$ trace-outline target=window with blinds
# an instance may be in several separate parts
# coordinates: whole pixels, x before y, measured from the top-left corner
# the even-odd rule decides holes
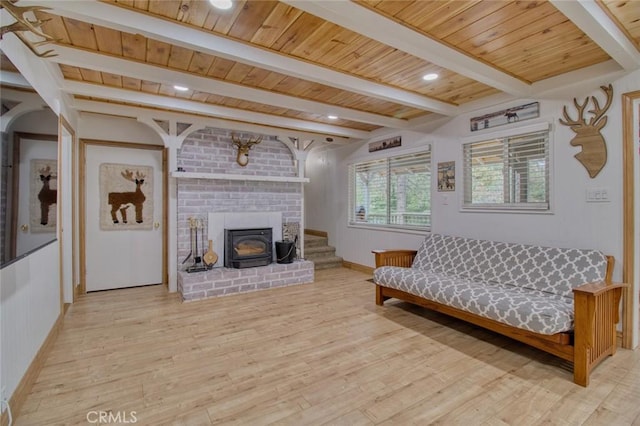
[[[549,210],[549,190],[550,184],[549,163],[550,159],[549,148],[549,131],[545,130],[526,134],[478,142],[463,144],[463,171],[464,195],[463,208],[483,209]]]
[[[349,224],[354,225],[360,225],[403,228],[410,229],[428,229],[431,223],[430,216],[431,156],[430,151],[375,160],[349,165],[349,212]]]

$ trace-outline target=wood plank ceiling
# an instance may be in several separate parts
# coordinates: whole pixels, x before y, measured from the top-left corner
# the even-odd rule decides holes
[[[629,72],[640,67],[640,1],[596,0],[596,9],[559,4],[563,1],[423,0],[390,1],[386,0],[287,1],[235,0],[231,10],[222,11],[201,0],[93,0],[71,7],[62,0],[24,2],[52,7],[48,13],[38,11],[38,17],[50,20],[41,28],[58,41],[52,46],[59,56],[50,59],[61,69],[67,91],[78,98],[135,105],[135,93],[146,100],[138,105],[170,110],[171,100],[190,101],[175,109],[188,113],[207,115],[207,107],[222,107],[237,120],[292,128],[310,122],[317,133],[359,138],[381,128],[411,129],[438,117],[455,115],[492,99],[535,97],[537,87],[563,76],[578,76],[595,67]],[[614,27],[623,37],[599,37],[589,23],[604,19],[603,28]],[[626,42],[634,48],[622,58],[611,53]],[[194,81],[197,86],[181,93],[172,86]],[[438,80],[424,81],[422,75],[436,72]],[[164,99],[154,106],[153,99]]]

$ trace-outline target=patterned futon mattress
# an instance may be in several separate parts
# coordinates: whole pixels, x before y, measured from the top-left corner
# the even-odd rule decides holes
[[[380,285],[401,290],[417,296],[501,322],[511,326],[546,335],[572,330],[574,314],[572,289],[585,283],[603,281],[606,273],[607,259],[603,253],[593,250],[554,248],[478,240],[435,234],[431,234],[425,239],[418,252],[411,268],[384,266],[374,270],[374,282]]]

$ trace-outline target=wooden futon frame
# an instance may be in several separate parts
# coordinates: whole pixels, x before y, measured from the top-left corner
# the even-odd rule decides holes
[[[574,331],[545,335],[517,328],[471,313],[417,296],[400,290],[386,287],[376,284],[376,304],[382,306],[386,299],[396,298],[452,316],[504,335],[552,354],[573,363],[574,382],[582,386],[588,386],[590,371],[606,357],[615,354],[617,345],[616,325],[619,320],[619,305],[622,289],[629,286],[625,284],[612,282],[614,260],[612,256],[607,256],[607,270],[604,282],[586,284],[574,289]],[[411,267],[417,250],[374,250],[376,267],[388,266]]]

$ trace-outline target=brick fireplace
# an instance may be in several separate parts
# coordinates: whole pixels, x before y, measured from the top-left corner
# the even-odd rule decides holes
[[[221,213],[235,218],[242,213],[267,213],[279,215],[277,222],[272,226],[274,230],[273,240],[282,239],[282,225],[289,223],[302,223],[302,183],[285,181],[298,175],[291,151],[274,137],[264,136],[262,143],[252,147],[249,165],[241,168],[236,162],[236,156],[231,139],[231,130],[207,128],[193,133],[186,138],[177,156],[177,166],[183,168],[187,177],[191,173],[210,174],[217,178],[205,178],[177,177],[177,239],[178,291],[186,301],[275,287],[313,282],[313,262],[298,260],[290,264],[272,264],[255,268],[233,269],[224,267],[224,232],[211,232],[211,221],[217,221]],[[186,273],[182,262],[190,252],[190,236],[189,221],[190,217],[196,217],[210,222],[203,240],[212,239],[219,258],[213,269],[203,272]],[[259,181],[261,176],[284,181]],[[231,175],[233,179],[218,178],[223,174]],[[246,175],[248,180],[237,179],[239,175]]]

